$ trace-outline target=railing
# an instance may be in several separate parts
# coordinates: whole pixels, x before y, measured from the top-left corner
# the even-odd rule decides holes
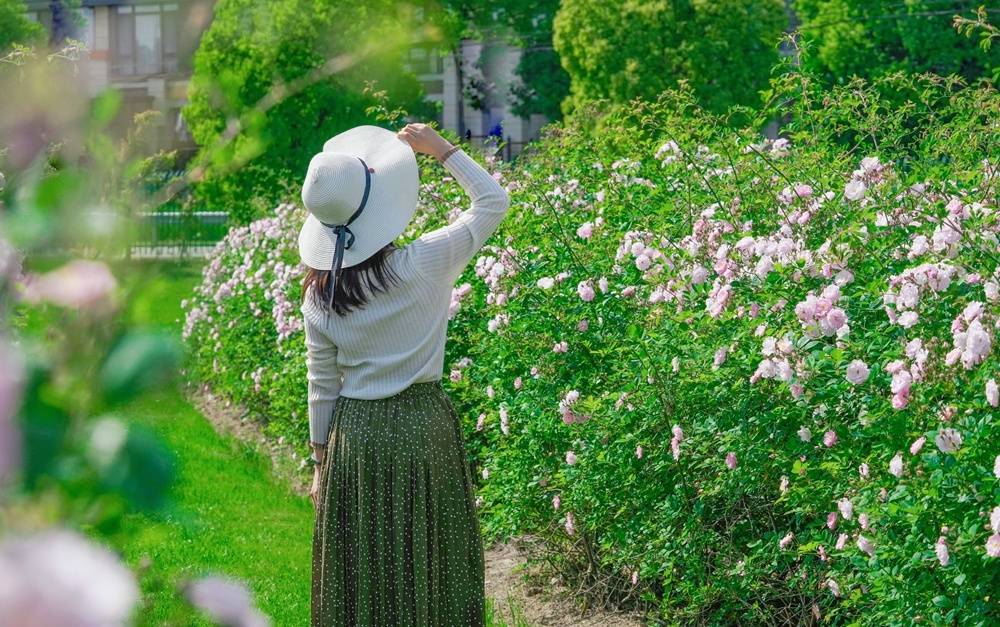
[[[129,256],[141,258],[168,258],[205,256],[213,249],[217,242],[225,237],[229,224],[229,214],[225,212],[141,212],[134,214],[137,224],[137,232]]]
[[[515,142],[509,135],[504,141],[501,136],[493,135],[475,135],[468,132],[462,137],[462,142],[468,142],[496,155],[500,158],[506,161],[510,161],[520,153],[523,147],[531,143],[530,141],[521,141]],[[514,147],[522,147],[515,154]]]

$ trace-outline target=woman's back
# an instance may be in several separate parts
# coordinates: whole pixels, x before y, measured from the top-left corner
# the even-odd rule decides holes
[[[451,224],[423,235],[405,247],[391,253],[386,260],[399,280],[383,291],[371,294],[367,304],[342,316],[321,311],[308,294],[302,307],[305,323],[309,388],[310,434],[313,442],[325,442],[334,402],[340,395],[362,399],[386,398],[401,391],[413,383],[439,380],[443,373],[444,348],[452,286],[467,265],[500,223],[509,205],[507,193],[491,175],[461,149],[445,158],[444,165],[471,197],[472,205]]]

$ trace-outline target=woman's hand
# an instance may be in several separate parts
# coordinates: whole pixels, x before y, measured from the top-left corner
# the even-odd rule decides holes
[[[321,495],[321,479],[320,466],[316,465],[315,467],[312,485],[309,494],[315,509],[318,511],[319,507],[319,499]]]
[[[428,154],[438,159],[454,145],[446,140],[435,130],[426,124],[420,123],[409,123],[397,133],[398,137],[408,143],[415,152]]]

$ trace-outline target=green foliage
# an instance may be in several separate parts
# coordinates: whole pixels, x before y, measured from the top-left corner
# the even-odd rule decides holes
[[[25,44],[40,42],[46,35],[44,28],[39,24],[28,19],[25,15],[27,9],[23,0],[0,0],[0,54],[5,53],[16,43]]]
[[[1000,66],[1000,50],[985,49],[974,39],[957,32],[952,23],[956,15],[969,15],[971,10],[984,2],[942,2],[938,0],[913,0],[902,3],[895,0],[795,0],[794,9],[801,22],[801,34],[814,50],[804,59],[808,68],[823,75],[828,83],[843,83],[855,76],[872,78],[896,71],[931,72],[941,75],[956,74],[969,80],[994,75]]]
[[[675,87],[683,81],[691,86],[699,101],[710,110],[722,111],[734,104],[755,105],[759,103],[757,92],[766,86],[770,70],[776,61],[778,39],[787,22],[782,0],[722,0],[658,0],[654,2],[571,0],[562,4],[555,18],[553,42],[571,79],[571,95],[563,104],[564,112],[569,113],[584,101],[605,98],[620,105],[638,97],[652,99],[666,88]]]
[[[817,620],[860,625],[902,624],[918,616],[929,624],[988,625],[1000,619],[996,596],[1000,559],[987,556],[991,509],[1000,505],[1000,423],[985,391],[998,366],[995,325],[999,317],[997,166],[1000,156],[992,126],[1000,115],[1000,95],[990,87],[969,88],[935,77],[890,76],[871,85],[858,80],[826,92],[810,74],[788,73],[773,80],[766,109],[744,130],[704,110],[691,88],[602,114],[597,102],[563,126],[552,126],[529,157],[499,169],[512,194],[511,214],[458,283],[469,283],[450,328],[446,360],[450,391],[465,418],[465,435],[480,483],[481,519],[488,539],[529,532],[543,539],[564,575],[604,601],[643,606],[669,624],[810,624]],[[209,265],[196,298],[187,304],[193,375],[268,418],[270,429],[305,444],[307,433],[303,337],[296,323],[301,273],[294,246],[302,210],[284,205],[278,217],[234,232]],[[423,168],[424,201],[412,227],[421,231],[453,218],[463,199],[456,185]],[[893,300],[906,272],[933,267],[955,273],[948,285],[920,291],[917,323],[903,327]],[[947,362],[969,317],[981,315],[993,346],[982,363]],[[799,305],[833,290],[848,322],[835,334],[822,332]],[[754,129],[783,114],[791,120],[781,141],[762,140]],[[900,366],[915,378],[903,402],[894,398]],[[947,427],[964,438],[955,452],[934,443]],[[851,383],[845,374],[856,359],[871,369],[866,381]],[[836,515],[841,498],[852,501],[852,516]],[[788,370],[768,372],[770,358],[787,361]],[[889,467],[898,452],[905,467],[897,478]],[[941,537],[951,553],[943,563],[936,548]],[[922,451],[907,452],[919,437],[928,438]]]
[[[368,108],[378,100],[364,86],[374,84],[388,93],[391,100],[419,117],[432,114],[414,75],[402,71],[402,56],[414,36],[443,39],[453,31],[446,17],[433,13],[418,23],[411,10],[424,4],[429,13],[434,3],[399,4],[381,1],[372,3],[290,0],[263,3],[252,0],[223,0],[214,7],[214,18],[195,55],[189,102],[183,113],[201,150],[196,165],[204,170],[204,180],[196,190],[194,202],[201,208],[231,211],[235,218],[245,221],[256,214],[247,199],[258,198],[268,206],[295,195],[296,185],[282,184],[297,180],[314,154],[330,136],[359,124],[372,123],[375,118]]]

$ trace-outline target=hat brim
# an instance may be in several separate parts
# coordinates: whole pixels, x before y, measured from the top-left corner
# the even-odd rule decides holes
[[[373,125],[361,125],[343,132],[326,141],[322,150],[354,155],[362,158],[373,169],[371,189],[364,209],[349,227],[355,237],[354,245],[344,251],[342,267],[349,267],[358,264],[398,237],[410,222],[417,206],[419,183],[418,164],[412,148],[393,131]],[[299,233],[298,243],[301,260],[309,267],[328,271],[332,266],[336,240],[333,230],[325,226],[310,213]]]

